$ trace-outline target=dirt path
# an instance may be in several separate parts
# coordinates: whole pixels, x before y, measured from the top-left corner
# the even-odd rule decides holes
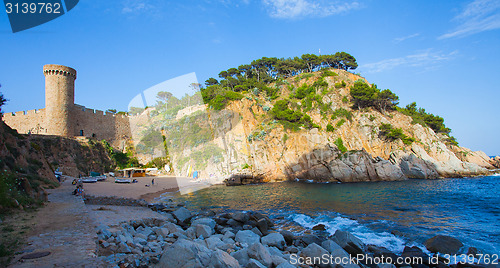
[[[116,206],[102,205],[85,205],[81,197],[72,195],[75,186],[71,184],[72,179],[67,179],[59,188],[49,190],[48,203],[37,211],[23,218],[22,225],[31,226],[25,233],[27,238],[25,246],[20,248],[22,253],[15,256],[9,267],[105,267],[109,265],[96,256],[97,240],[96,227],[102,225],[112,226],[124,221],[136,220],[146,218],[164,218],[166,217],[145,207]],[[141,185],[124,185],[109,183],[84,184],[85,192],[105,196],[124,196],[130,198],[144,198],[148,197],[152,198],[159,195],[158,190],[162,192],[175,188],[169,186],[176,186],[175,179],[157,180],[161,182],[153,187],[145,187]],[[50,255],[35,259],[20,259],[30,253],[50,252]]]
[[[34,227],[27,233],[27,246],[22,249],[25,253],[16,255],[13,264],[9,267],[95,267],[102,266],[102,263],[97,259],[95,254],[96,248],[96,236],[94,228],[95,223],[89,215],[89,210],[85,205],[81,197],[75,196],[71,194],[74,187],[68,179],[62,186],[56,189],[49,190],[49,203],[38,211],[33,220],[35,223]],[[43,252],[50,251],[50,255],[38,259],[24,260],[19,261],[21,257],[30,253]]]

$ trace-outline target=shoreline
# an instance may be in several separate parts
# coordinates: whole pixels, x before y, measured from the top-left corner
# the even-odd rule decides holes
[[[432,267],[446,267],[446,259],[440,259],[429,251],[445,250],[451,245],[457,253],[462,244],[453,238],[437,236],[432,240],[443,240],[423,250],[415,246],[406,246],[402,252],[394,252],[382,247],[364,243],[348,231],[337,230],[332,236],[310,232],[298,235],[286,230],[279,230],[273,221],[267,215],[252,211],[221,211],[205,210],[195,211],[187,209],[181,204],[170,201],[163,204],[163,208],[155,207],[159,214],[168,215],[166,222],[153,219],[135,220],[121,224],[121,233],[114,228],[108,229],[100,227],[98,231],[100,251],[104,255],[108,254],[106,260],[116,261],[116,265],[127,265],[139,262],[148,265],[155,264],[159,267],[192,267],[215,266],[221,262],[226,264],[222,267],[248,267],[252,261],[267,267],[296,267],[301,257],[307,265],[307,259],[312,259],[322,256],[331,256],[331,260],[338,258],[348,258],[356,262],[354,267],[367,264],[368,259],[385,259],[387,262],[420,258],[423,264],[430,267],[431,260],[435,260]],[[152,254],[139,252],[137,248],[144,250],[142,246],[149,245],[149,240],[152,244],[158,242],[162,249],[151,248]],[[118,257],[116,252],[135,255],[135,261]],[[318,230],[325,227],[320,224],[311,229]],[[467,253],[475,254],[476,250],[471,247]],[[413,265],[411,261],[399,266]],[[325,268],[324,263],[313,263]],[[146,235],[148,243],[142,239]],[[205,254],[211,254],[207,260]]]
[[[335,257],[350,256],[357,254],[370,257],[388,257],[419,256],[429,260],[433,256],[421,248],[406,246],[402,252],[393,252],[385,248],[365,244],[350,232],[339,230],[334,235],[320,234],[312,230],[321,230],[324,226],[314,226],[310,231],[299,234],[279,229],[276,221],[261,213],[254,211],[242,211],[223,209],[219,210],[186,208],[177,198],[171,196],[164,198],[161,203],[142,202],[141,198],[146,196],[153,201],[166,192],[173,192],[174,188],[152,192],[153,187],[140,188],[129,184],[134,189],[151,192],[140,195],[135,193],[131,199],[143,203],[138,207],[102,203],[90,204],[85,203],[83,209],[88,218],[85,222],[92,222],[96,228],[86,231],[85,237],[92,237],[97,246],[94,257],[81,260],[81,263],[89,262],[102,264],[106,266],[148,267],[152,265],[170,267],[188,263],[197,266],[217,266],[224,262],[223,267],[243,267],[255,264],[270,267],[297,267],[291,263],[300,257],[313,258],[320,253]],[[128,200],[117,193],[121,187],[104,187],[112,192],[91,198],[87,186],[92,184],[83,184],[89,199]],[[51,261],[49,256],[33,261],[25,260],[21,263],[14,263],[12,267],[26,267],[35,264],[58,264],[58,259]],[[65,181],[63,186],[50,192],[53,198],[53,192],[58,192],[67,198],[74,186]],[[82,197],[70,196],[71,204],[83,203]],[[425,265],[431,267],[447,267],[442,259],[435,265]],[[470,248],[467,253],[473,254],[478,253],[476,249]],[[187,258],[175,259],[181,254],[187,254]],[[194,248],[198,249],[195,253],[189,250]],[[23,256],[16,256],[17,262]],[[474,264],[478,267],[486,266]],[[361,267],[357,265],[348,267]]]

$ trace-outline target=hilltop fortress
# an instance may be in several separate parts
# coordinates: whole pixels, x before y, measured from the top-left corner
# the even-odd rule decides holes
[[[124,142],[131,137],[130,125],[128,115],[109,113],[105,113],[99,110],[90,109],[74,103],[75,89],[75,81],[77,77],[77,73],[75,69],[66,66],[49,64],[43,67],[43,71],[45,78],[45,108],[41,109],[8,113],[3,114],[3,121],[12,128],[23,134],[33,134],[54,135],[68,137],[92,137],[100,140],[105,139],[114,147],[119,148],[123,148]]]

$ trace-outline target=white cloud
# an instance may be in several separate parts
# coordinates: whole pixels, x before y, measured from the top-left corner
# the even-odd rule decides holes
[[[455,21],[459,21],[460,25],[454,30],[448,33],[442,35],[437,39],[444,39],[456,37],[463,37],[490,30],[500,29],[500,1],[496,0],[475,0],[467,5],[461,13],[454,18]]]
[[[431,49],[429,49],[424,51],[402,57],[383,60],[378,62],[365,64],[359,67],[362,71],[369,73],[374,73],[386,71],[399,67],[422,67],[423,70],[428,70],[433,68],[440,63],[446,61],[453,59],[458,52],[459,51],[454,51],[450,53],[446,54],[439,52],[435,52]]]
[[[149,1],[145,0],[128,0],[123,2],[122,14],[126,14],[135,15],[139,13],[148,12],[155,9],[155,6],[150,3]]]
[[[351,10],[360,8],[362,6],[357,2],[353,1],[345,2],[339,2],[341,1],[334,2],[326,0],[263,0],[264,5],[268,8],[268,12],[271,17],[289,19],[305,17],[324,17],[344,13]]]
[[[414,38],[419,36],[421,34],[417,33],[414,33],[416,34],[412,34],[407,36],[402,37],[394,38],[394,41],[397,43],[399,43],[408,39]]]

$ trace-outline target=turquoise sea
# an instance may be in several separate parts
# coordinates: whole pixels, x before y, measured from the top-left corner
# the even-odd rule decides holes
[[[406,245],[416,245],[421,247],[425,240],[437,234],[449,235],[459,239],[467,246],[474,246],[486,253],[495,254],[500,253],[500,174],[495,176],[431,180],[411,180],[396,182],[380,182],[339,184],[335,183],[325,184],[288,182],[229,187],[223,186],[214,186],[186,195],[180,196],[191,208],[223,210],[251,210],[265,212],[273,218],[280,228],[288,229],[296,233],[311,232],[312,227],[321,223],[327,227],[325,234],[332,234],[338,229],[350,231],[367,243],[380,245],[400,253]]]

